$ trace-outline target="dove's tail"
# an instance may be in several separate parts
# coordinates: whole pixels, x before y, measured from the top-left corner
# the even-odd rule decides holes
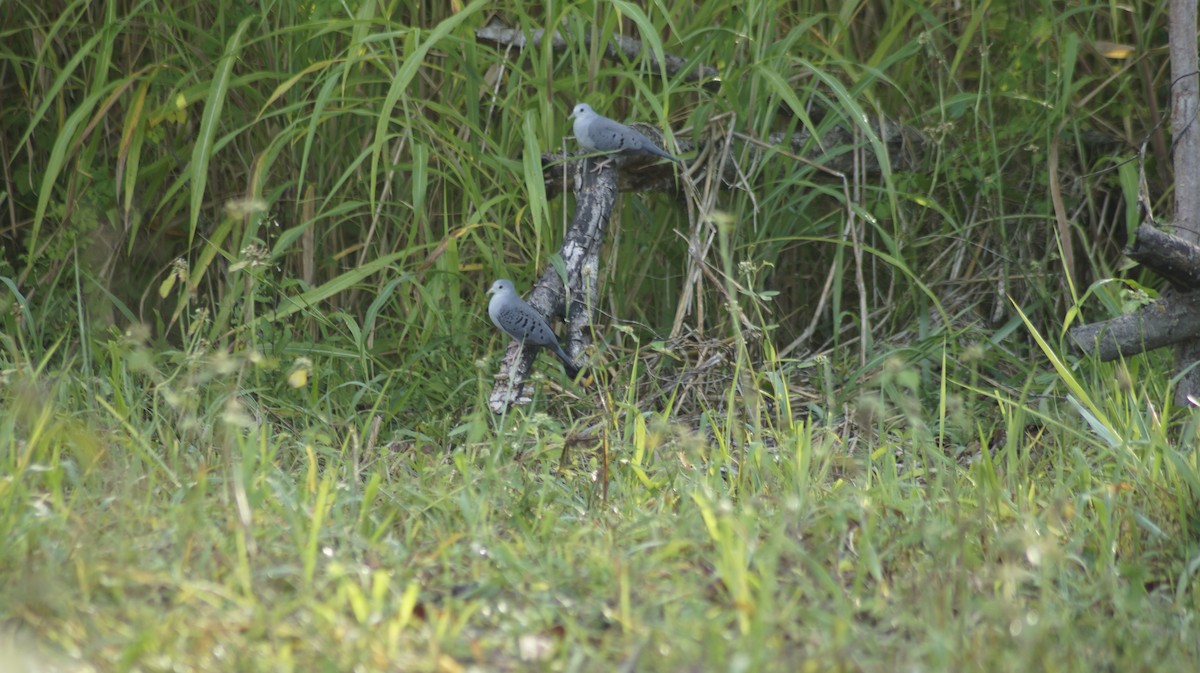
[[[566,374],[572,380],[576,379],[581,370],[581,368],[575,364],[562,348],[556,344],[554,348],[555,355],[561,360]]]
[[[666,152],[660,148],[651,144],[648,149],[652,153],[658,156],[669,159],[678,163],[683,163],[682,159]]]

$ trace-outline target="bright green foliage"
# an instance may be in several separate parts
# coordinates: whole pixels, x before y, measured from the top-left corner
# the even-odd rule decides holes
[[[59,2],[2,4],[0,73],[0,672],[36,659],[68,670],[389,671],[530,670],[1190,670],[1200,655],[1200,459],[1192,410],[1172,408],[1168,358],[1158,353],[1113,365],[1075,358],[1061,343],[1066,324],[1107,317],[1155,295],[1152,278],[1120,276],[1118,251],[1134,218],[1139,146],[1157,211],[1170,206],[1164,2],[1111,5],[801,1],[524,3],[511,0],[383,3]],[[680,143],[733,138],[741,182],[698,186],[684,197],[624,194],[607,233],[592,383],[572,386],[542,357],[531,404],[493,417],[486,404],[504,342],[486,320],[484,289],[497,276],[525,286],[553,261],[574,200],[544,190],[538,152],[570,149],[568,111],[580,99],[613,118],[658,124]],[[721,71],[719,84],[691,82],[650,62],[603,57],[603,38],[616,31]],[[569,47],[507,50],[474,37],[490,17],[530,30],[557,26]],[[776,133],[809,135],[803,161],[789,150],[755,163],[744,150]],[[913,154],[895,159],[874,129],[884,116],[914,132]],[[818,142],[837,127],[853,132],[845,145]],[[827,170],[855,151],[864,170]]]

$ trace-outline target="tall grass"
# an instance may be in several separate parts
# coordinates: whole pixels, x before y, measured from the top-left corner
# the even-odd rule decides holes
[[[1195,661],[1200,475],[1192,411],[1174,408],[1160,355],[1110,365],[1072,359],[1059,342],[1066,319],[1104,317],[1155,286],[1151,278],[1092,284],[1119,271],[1137,148],[1146,142],[1151,193],[1166,198],[1169,143],[1158,131],[1168,104],[1159,3],[1070,8],[1034,0],[1002,12],[989,3],[928,6],[906,2],[558,3],[477,2],[439,3],[11,3],[0,26],[1,179],[0,334],[0,669],[18,656],[89,663],[99,670],[427,670],[498,669],[635,670],[1165,668]],[[685,140],[811,132],[809,162],[780,153],[759,164],[734,151],[745,181],[710,193],[623,195],[604,257],[594,385],[572,386],[547,367],[530,405],[493,418],[485,401],[503,342],[484,318],[482,289],[496,276],[527,284],[554,258],[573,200],[544,197],[536,152],[569,147],[567,111],[579,99],[614,117],[661,124]],[[616,31],[721,71],[716,88],[647,65],[601,59],[601,38]],[[569,47],[504,51],[473,36],[492,15],[526,29],[557,27]],[[916,153],[893,163],[876,130],[883,117],[921,134]],[[856,152],[859,167],[834,178],[819,165]],[[818,142],[835,126],[852,130],[856,143],[831,147]]]

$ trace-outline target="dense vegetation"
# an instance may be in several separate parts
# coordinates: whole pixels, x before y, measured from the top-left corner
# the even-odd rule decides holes
[[[550,3],[540,12],[514,0],[386,3],[18,2],[0,18],[0,461],[0,672],[33,660],[71,670],[829,670],[1185,670],[1200,657],[1200,471],[1194,412],[1171,406],[1170,360],[1157,353],[1114,365],[1073,357],[1060,336],[1072,321],[1107,317],[1154,294],[1157,282],[1120,264],[1141,168],[1161,213],[1171,206],[1164,4],[960,3],[787,1]],[[532,403],[495,417],[485,403],[504,342],[487,321],[483,292],[494,277],[512,277],[521,289],[552,263],[573,199],[545,196],[538,154],[569,147],[567,113],[579,99],[614,117],[667,125],[681,141],[734,138],[745,148],[775,133],[854,131],[859,142],[740,163],[745,179],[727,190],[701,184],[682,197],[626,193],[609,231],[592,382],[574,385],[543,355]],[[602,39],[615,31],[721,71],[717,81],[692,81],[637,60],[602,58]],[[474,36],[491,17],[523,28],[558,27],[566,46],[508,50]],[[883,117],[912,129],[921,139],[894,169],[874,130]],[[832,176],[826,165],[857,151],[859,169]]]

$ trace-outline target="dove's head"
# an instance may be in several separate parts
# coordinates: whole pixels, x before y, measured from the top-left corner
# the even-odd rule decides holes
[[[579,103],[574,108],[572,113],[569,117],[569,119],[582,118],[596,114],[589,104],[583,103]]]
[[[500,294],[508,292],[515,292],[515,288],[513,284],[510,280],[502,279],[494,281],[487,293],[489,295],[496,294]]]

